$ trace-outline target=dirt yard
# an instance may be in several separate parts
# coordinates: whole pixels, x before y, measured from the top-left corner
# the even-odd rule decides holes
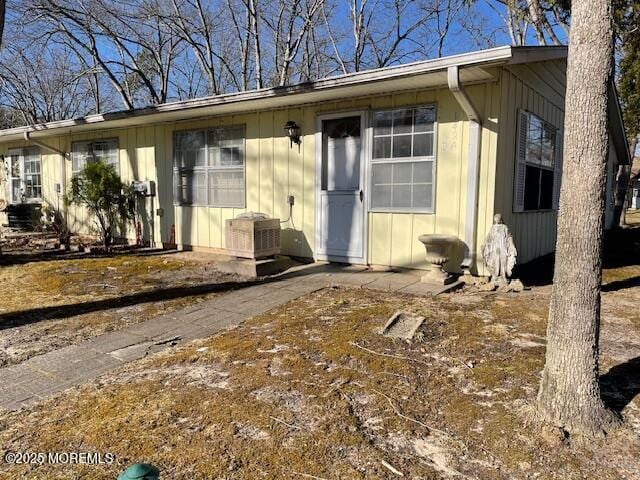
[[[488,294],[466,291],[429,299],[354,289],[326,289],[307,296],[214,337],[149,357],[88,385],[74,389],[44,403],[19,412],[0,414],[0,443],[5,451],[58,452],[78,451],[112,453],[118,459],[111,465],[0,465],[0,478],[61,479],[77,478],[112,479],[130,463],[142,460],[159,466],[163,479],[395,479],[640,479],[640,471],[640,287],[640,254],[625,262],[626,253],[640,251],[638,237],[627,235],[608,260],[603,296],[602,351],[603,389],[607,403],[624,417],[626,427],[600,440],[588,440],[537,424],[530,413],[544,360],[545,330],[550,286],[538,278],[538,286],[521,294]],[[378,332],[389,316],[399,308],[427,317],[417,339],[410,343],[384,337]]]
[[[192,304],[226,289],[233,288],[246,279],[216,272],[212,260],[190,253],[158,254],[126,254],[102,257],[93,257],[75,254],[51,254],[3,253],[0,264],[0,366],[18,363],[35,355],[39,355],[109,331],[117,330],[127,325],[143,321],[159,314]]]

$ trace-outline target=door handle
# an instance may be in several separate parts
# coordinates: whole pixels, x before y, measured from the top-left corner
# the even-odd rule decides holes
[[[361,202],[363,202],[364,195],[363,192],[362,188],[359,192],[359,197]]]

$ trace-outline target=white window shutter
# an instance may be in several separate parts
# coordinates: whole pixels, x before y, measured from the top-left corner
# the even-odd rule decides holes
[[[514,185],[513,212],[524,212],[525,183],[526,169],[526,153],[527,135],[529,119],[529,113],[523,110],[519,110],[518,115],[517,133],[516,154],[514,174]]]
[[[560,191],[562,176],[563,152],[563,137],[562,132],[559,128],[556,132],[556,145],[554,169],[553,199],[552,204],[552,208],[556,211],[559,207]]]

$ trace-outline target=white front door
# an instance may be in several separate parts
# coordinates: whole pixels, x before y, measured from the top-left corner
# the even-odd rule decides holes
[[[317,243],[316,254],[319,259],[356,263],[365,263],[365,189],[365,114],[351,114],[326,116],[319,119],[320,146],[319,159],[320,164],[317,213]]]

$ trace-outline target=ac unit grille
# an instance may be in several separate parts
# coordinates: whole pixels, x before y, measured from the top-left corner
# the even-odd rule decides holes
[[[260,219],[239,218],[226,220],[226,229],[225,233],[226,249],[230,255],[243,258],[257,259],[272,256],[280,253],[280,224],[279,219]]]

